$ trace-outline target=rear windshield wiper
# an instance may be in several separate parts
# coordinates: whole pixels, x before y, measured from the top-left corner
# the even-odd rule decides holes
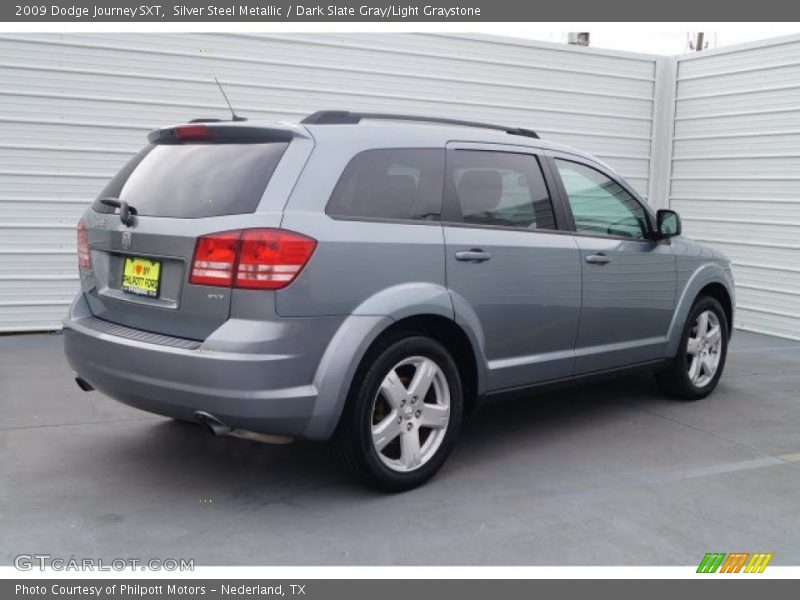
[[[137,209],[126,202],[112,197],[105,197],[100,199],[100,202],[104,205],[119,209],[119,213],[120,221],[125,225],[129,227],[133,226],[135,222],[134,216],[138,214]]]

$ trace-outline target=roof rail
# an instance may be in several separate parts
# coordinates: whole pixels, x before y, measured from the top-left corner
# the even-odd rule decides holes
[[[399,114],[362,112],[340,111],[331,110],[315,112],[303,119],[300,123],[307,124],[357,124],[363,119],[374,120],[409,121],[480,128],[501,131],[513,135],[519,135],[539,139],[538,134],[532,130],[518,127],[514,127],[471,121],[445,118]]]

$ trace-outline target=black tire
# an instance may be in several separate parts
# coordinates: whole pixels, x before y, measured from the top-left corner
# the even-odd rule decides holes
[[[419,334],[398,332],[378,343],[364,358],[353,381],[345,409],[331,443],[334,455],[347,472],[361,482],[386,492],[399,492],[412,489],[421,485],[431,478],[443,465],[453,448],[459,435],[463,411],[463,392],[458,368],[448,350],[436,340]],[[410,471],[399,472],[386,465],[378,455],[378,451],[372,441],[373,408],[383,379],[397,364],[411,357],[423,357],[434,361],[443,374],[449,389],[450,403],[449,420],[438,447],[426,462]],[[419,435],[424,435],[421,428]]]
[[[673,397],[684,400],[693,401],[702,399],[709,395],[716,387],[724,369],[727,354],[729,335],[729,327],[725,312],[717,300],[709,296],[701,296],[696,299],[689,313],[682,333],[677,354],[667,367],[655,374],[656,380],[661,390]],[[701,386],[695,385],[690,378],[688,372],[690,356],[687,350],[687,345],[698,317],[705,311],[712,311],[717,318],[721,329],[721,343],[719,363],[712,378]]]

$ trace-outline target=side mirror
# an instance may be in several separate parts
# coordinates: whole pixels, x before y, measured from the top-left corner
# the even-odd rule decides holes
[[[667,209],[659,209],[657,212],[657,224],[658,236],[661,238],[666,238],[681,235],[681,223],[679,215],[674,211]]]

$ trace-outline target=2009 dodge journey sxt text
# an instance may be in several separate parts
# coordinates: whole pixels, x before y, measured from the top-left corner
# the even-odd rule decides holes
[[[733,317],[734,291],[729,261],[717,252],[681,237],[679,216],[668,210],[653,212],[615,171],[583,152],[542,141],[530,130],[431,118],[329,111],[314,114],[295,126],[206,120],[152,131],[148,145],[113,178],[77,225],[81,290],[65,322],[65,349],[80,385],[144,410],[209,426],[214,432],[264,439],[278,436],[330,441],[343,464],[359,478],[389,491],[407,489],[423,483],[441,467],[456,442],[463,414],[498,395],[534,387],[637,369],[652,369],[665,392],[686,399],[701,399],[713,390],[722,374]]]

